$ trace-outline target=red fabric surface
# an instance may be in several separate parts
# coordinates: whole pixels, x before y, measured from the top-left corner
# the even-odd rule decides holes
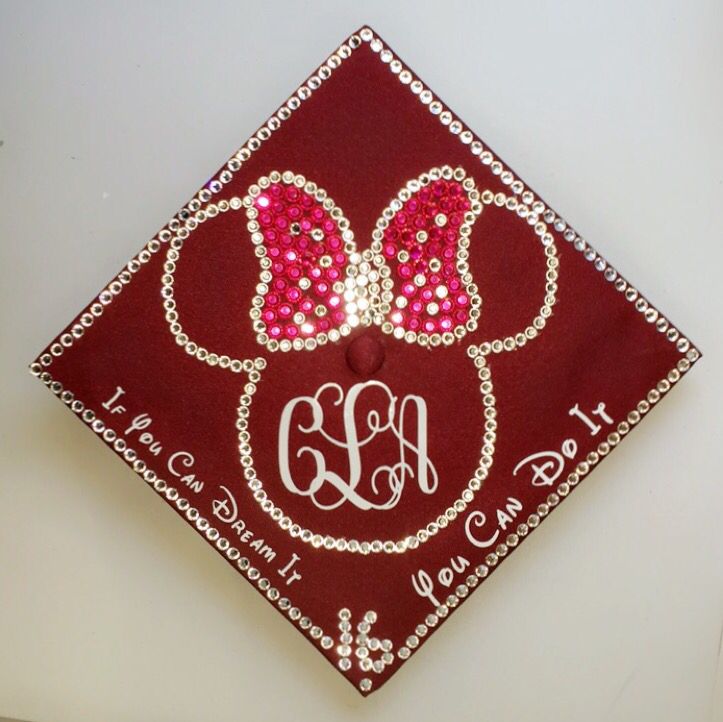
[[[685,356],[558,232],[553,232],[560,262],[557,301],[543,333],[518,350],[487,356],[497,407],[497,435],[491,473],[465,511],[429,541],[403,553],[359,554],[316,548],[292,537],[263,512],[244,480],[237,447],[237,408],[247,376],[200,362],[177,345],[168,328],[160,294],[166,248],[153,255],[80,340],[53,361],[47,370],[142,456],[156,473],[174,485],[296,606],[335,641],[324,653],[336,667],[339,660],[339,609],[349,608],[354,628],[368,609],[378,613],[372,635],[393,641],[394,662],[381,673],[360,670],[356,656],[346,676],[355,684],[368,677],[376,690],[403,664],[396,651],[436,607],[415,591],[410,578],[422,568],[432,576],[435,596],[442,602],[495,548],[475,548],[464,533],[469,513],[482,510],[488,523],[477,531],[480,537],[497,528],[496,513],[514,496],[524,507],[498,543],[554,492],[554,487],[531,485],[529,467],[514,475],[515,466],[531,453],[559,449],[566,438],[574,439],[579,447],[557,483],[585,459]],[[241,210],[206,221],[185,243],[175,274],[174,293],[185,332],[209,350],[239,358],[263,357],[268,361],[253,398],[249,423],[255,467],[267,493],[294,521],[319,533],[358,539],[400,539],[431,522],[458,497],[479,463],[484,417],[476,368],[466,352],[468,345],[522,331],[537,313],[544,295],[545,254],[531,226],[507,210],[487,207],[472,230],[469,263],[484,302],[478,329],[448,348],[425,348],[395,339],[376,328],[355,330],[350,336],[312,351],[271,353],[258,344],[248,315],[260,271]],[[378,215],[407,181],[437,165],[462,166],[480,188],[509,193],[509,188],[483,164],[390,71],[364,42],[258,150],[213,199],[242,197],[257,179],[273,170],[299,172],[326,189],[350,221],[359,251],[368,247]],[[348,366],[347,347],[362,333],[377,339],[385,354],[382,366],[369,377],[387,384],[400,399],[410,393],[423,397],[428,407],[429,454],[439,474],[439,489],[424,495],[413,478],[409,479],[398,504],[390,510],[360,510],[348,503],[328,512],[286,489],[279,479],[278,438],[280,413],[291,398],[313,394],[323,383],[334,382],[346,390],[363,379]],[[239,540],[236,532],[213,515],[213,501],[222,499],[221,484],[234,493],[245,526],[277,552],[270,563]],[[205,483],[197,494],[168,474],[170,453],[185,449],[196,458],[191,471]],[[602,401],[613,422],[596,435],[568,411],[576,404],[588,415]],[[156,457],[138,442],[139,432],[126,433],[133,417],[144,412],[153,419],[147,430],[164,447]],[[459,555],[471,563],[446,589],[435,576]],[[395,455],[396,439],[380,436],[367,451],[380,462]],[[287,587],[278,570],[294,555],[302,578]],[[346,452],[321,443],[330,468],[346,469]],[[120,385],[127,412],[115,415],[102,407]],[[329,420],[336,434],[344,436],[340,413]],[[309,474],[313,466],[308,458],[296,468]],[[371,397],[358,411],[368,411],[376,402]]]

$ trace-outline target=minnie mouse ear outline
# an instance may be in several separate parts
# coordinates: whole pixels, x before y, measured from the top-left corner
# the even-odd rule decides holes
[[[468,346],[468,353],[471,357],[511,351],[521,348],[529,341],[537,337],[545,327],[548,319],[552,316],[552,310],[557,301],[559,266],[559,260],[553,235],[545,222],[541,220],[537,212],[513,195],[507,195],[501,192],[495,193],[486,189],[480,195],[483,205],[507,209],[532,226],[544,250],[546,270],[545,277],[545,294],[543,302],[537,314],[523,330],[507,336],[481,342]]]
[[[183,245],[200,225],[228,211],[246,210],[247,226],[261,268],[250,315],[257,342],[269,351],[313,350],[329,342],[336,343],[358,326],[379,326],[383,332],[403,341],[431,347],[450,345],[477,329],[482,301],[468,265],[471,229],[486,205],[513,212],[533,228],[544,249],[546,260],[545,299],[537,314],[526,328],[512,335],[469,345],[469,356],[516,350],[541,333],[556,301],[559,262],[553,236],[535,211],[514,196],[478,189],[463,168],[435,167],[407,182],[378,217],[370,248],[358,253],[350,224],[327,191],[298,173],[273,171],[250,186],[246,196],[207,204],[170,239],[162,279],[162,297],[168,326],[178,345],[197,360],[238,373],[265,369],[264,357],[238,359],[206,349],[183,332],[174,292],[175,272]],[[418,261],[430,240],[446,254],[443,258],[432,257],[422,273]],[[421,203],[431,196],[436,202],[432,219],[423,217],[433,205]],[[391,264],[400,280],[401,293],[396,293]],[[306,275],[300,270],[302,254],[305,258]],[[305,211],[296,204],[304,202]]]

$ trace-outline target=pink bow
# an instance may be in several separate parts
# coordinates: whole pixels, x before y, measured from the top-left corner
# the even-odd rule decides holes
[[[433,344],[450,344],[476,328],[482,300],[472,279],[467,261],[470,232],[483,207],[478,190],[462,169],[443,166],[408,182],[378,219],[369,250],[357,252],[352,231],[341,210],[322,188],[291,172],[273,172],[259,180],[242,200],[248,217],[248,228],[262,268],[251,314],[258,342],[271,350],[311,348],[345,335],[358,325],[376,325],[394,337]]]
[[[269,173],[250,186],[244,199],[235,197],[204,205],[171,240],[164,269],[162,295],[168,326],[177,343],[199,360],[238,372],[266,365],[262,357],[235,358],[208,349],[189,337],[183,327],[176,301],[174,274],[184,241],[201,223],[230,211],[246,210],[247,226],[261,268],[250,312],[257,343],[272,351],[311,350],[349,334],[356,326],[375,326],[398,339],[424,346],[450,345],[477,329],[482,301],[468,264],[471,229],[485,207],[494,205],[518,217],[542,243],[545,255],[545,297],[538,313],[527,326],[503,338],[473,343],[478,349],[467,349],[471,354],[508,351],[521,347],[542,332],[556,299],[559,263],[553,235],[540,215],[544,207],[530,192],[520,197],[478,189],[463,168],[436,167],[407,182],[378,217],[369,248],[358,252],[348,219],[325,191],[312,181],[290,171]]]

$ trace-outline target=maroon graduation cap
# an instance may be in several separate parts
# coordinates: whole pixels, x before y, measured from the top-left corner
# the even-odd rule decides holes
[[[36,375],[279,611],[364,695],[379,688],[627,435],[700,356],[682,334],[458,119],[371,29],[365,28],[349,37],[156,235],[30,367]]]

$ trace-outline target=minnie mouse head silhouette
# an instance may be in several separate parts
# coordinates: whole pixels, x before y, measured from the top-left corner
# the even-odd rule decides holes
[[[514,196],[479,189],[463,168],[436,167],[407,182],[378,218],[369,247],[359,251],[348,219],[324,189],[294,171],[270,172],[248,188],[247,195],[205,206],[196,216],[203,224],[230,212],[245,211],[247,230],[260,270],[247,321],[230,326],[228,335],[244,335],[244,347],[259,349],[241,358],[208,350],[185,332],[175,289],[175,272],[185,243],[191,242],[195,226],[171,241],[164,270],[162,293],[169,328],[179,345],[200,362],[248,374],[236,421],[242,472],[255,500],[286,532],[316,547],[361,553],[402,552],[422,544],[452,522],[473,499],[491,468],[497,429],[497,409],[486,355],[522,348],[543,330],[556,299],[558,262],[553,236],[534,210]],[[524,329],[500,339],[479,340],[482,299],[470,267],[470,235],[480,215],[491,206],[517,217],[521,232],[539,240],[545,259],[545,296],[536,316]],[[279,507],[283,505],[294,508],[293,517]],[[470,357],[477,373],[467,373]],[[396,529],[390,534],[390,517]]]

